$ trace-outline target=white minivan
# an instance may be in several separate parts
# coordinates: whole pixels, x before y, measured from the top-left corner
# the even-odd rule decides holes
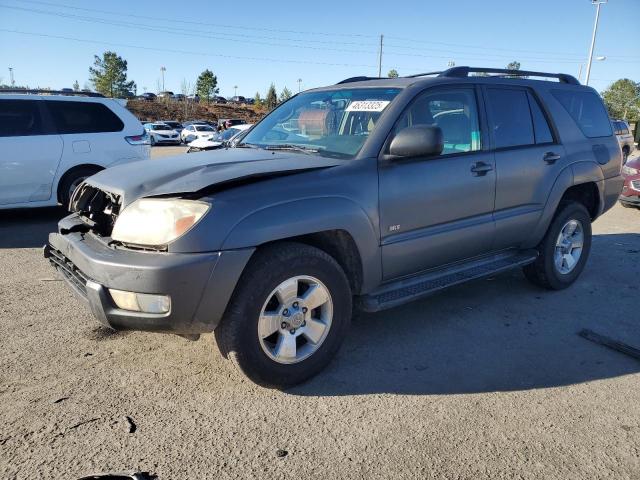
[[[149,139],[140,122],[123,106],[118,101],[95,94],[83,93],[79,96],[34,94],[30,93],[4,93],[0,90],[0,209],[52,206],[60,203],[66,206],[73,190],[84,179],[105,168],[121,163],[146,159],[150,156]]]

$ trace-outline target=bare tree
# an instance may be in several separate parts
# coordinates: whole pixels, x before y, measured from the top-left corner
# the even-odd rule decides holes
[[[183,78],[181,85],[181,92],[184,97],[184,116],[185,120],[188,119],[188,113],[189,105],[188,96],[193,94],[195,90],[195,86],[189,81]]]

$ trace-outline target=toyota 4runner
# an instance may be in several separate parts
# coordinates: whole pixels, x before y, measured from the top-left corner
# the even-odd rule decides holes
[[[70,201],[71,215],[60,221],[58,232],[50,235],[44,254],[101,323],[113,328],[172,333],[195,339],[212,330],[223,354],[256,383],[283,388],[308,379],[327,365],[347,333],[354,306],[368,312],[387,309],[463,282],[521,266],[528,280],[549,290],[569,287],[583,271],[591,246],[591,222],[614,205],[622,188],[621,151],[603,103],[596,92],[569,75],[458,67],[446,71],[403,78],[351,78],[332,86],[305,91],[283,103],[247,132],[234,148],[129,164],[102,171],[78,185]]]

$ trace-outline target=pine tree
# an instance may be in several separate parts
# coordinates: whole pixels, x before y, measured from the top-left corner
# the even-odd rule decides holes
[[[266,100],[265,99],[266,106],[268,109],[272,109],[276,107],[278,102],[276,90],[275,86],[272,82],[267,93]]]
[[[129,92],[135,90],[136,86],[134,81],[127,81],[127,61],[112,51],[108,51],[103,54],[102,58],[98,56],[94,56],[94,67],[89,67],[90,75],[90,80],[93,84],[97,92],[109,97],[126,97]]]
[[[198,96],[202,99],[206,99],[206,102],[209,103],[210,97],[217,93],[218,93],[219,89],[217,87],[217,78],[211,70],[207,69],[201,73],[197,80],[196,85],[196,89]]]

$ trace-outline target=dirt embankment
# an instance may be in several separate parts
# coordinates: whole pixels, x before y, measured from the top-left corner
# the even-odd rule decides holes
[[[244,120],[249,123],[253,123],[261,119],[268,112],[264,109],[259,107],[227,104],[211,104],[186,102],[167,101],[160,99],[153,101],[133,100],[127,101],[127,107],[141,122],[163,120],[170,120],[185,121],[198,119],[215,121],[225,118],[239,118]]]

